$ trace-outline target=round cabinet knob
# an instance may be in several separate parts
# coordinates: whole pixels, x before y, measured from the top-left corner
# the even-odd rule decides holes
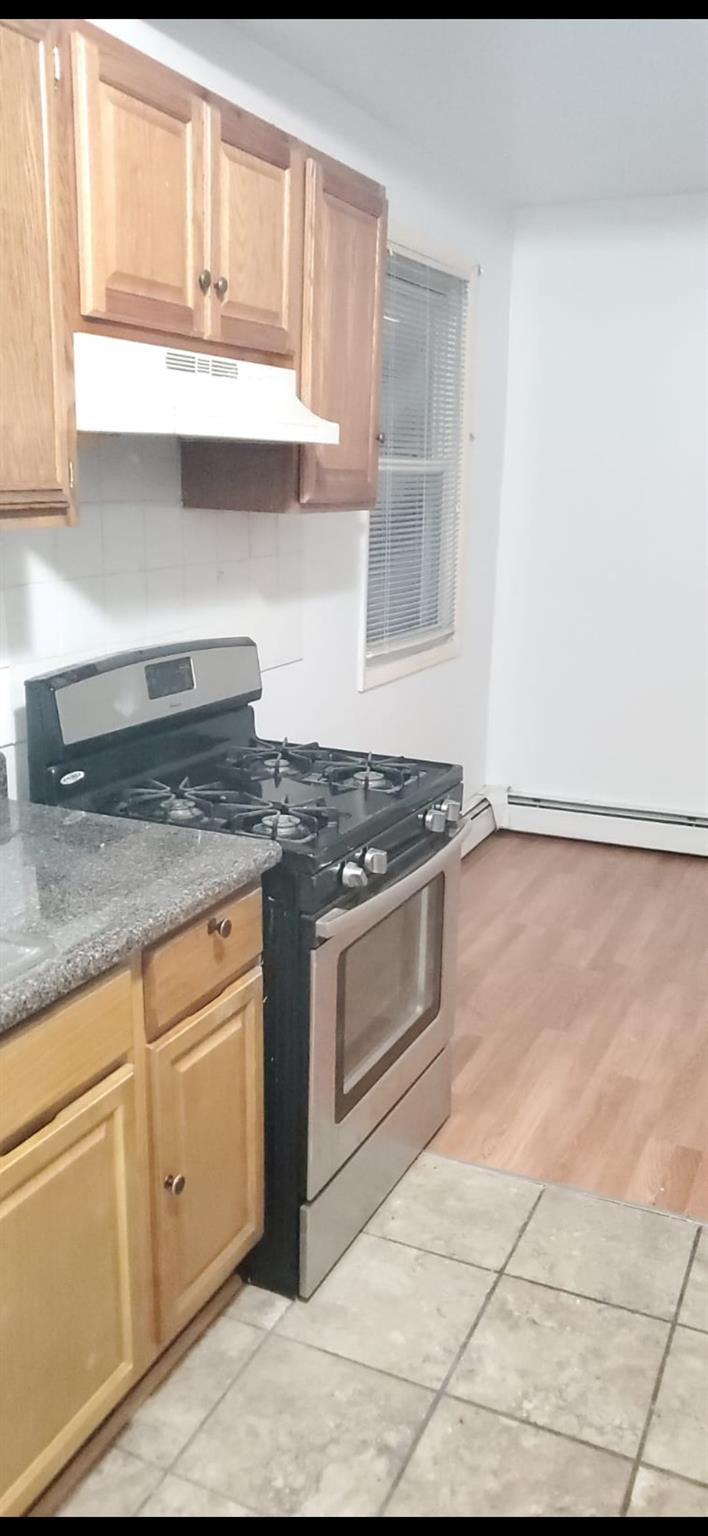
[[[199,273],[198,281],[201,292],[206,295],[211,284],[212,279],[210,269],[204,269]]]
[[[387,872],[388,864],[388,855],[385,850],[372,847],[366,850],[364,857],[364,867],[367,872],[373,875],[382,875]]]
[[[368,875],[365,869],[360,865],[353,861],[348,861],[344,863],[341,873],[341,883],[345,888],[356,889],[362,889],[368,885]]]
[[[232,923],[231,919],[227,917],[221,918],[212,917],[208,922],[206,931],[210,934],[215,934],[223,939],[227,939],[230,935],[232,931]]]
[[[228,290],[228,281],[223,275],[214,282],[214,291],[216,295],[220,300],[224,298]]]
[[[444,809],[434,805],[425,813],[424,822],[426,830],[438,834],[445,831],[446,823],[446,817]]]
[[[461,807],[459,801],[452,799],[446,799],[443,803],[441,808],[444,810],[447,824],[455,825],[459,822],[461,813]]]
[[[165,1190],[176,1197],[182,1194],[186,1185],[186,1177],[182,1172],[174,1175],[168,1174],[163,1181]]]

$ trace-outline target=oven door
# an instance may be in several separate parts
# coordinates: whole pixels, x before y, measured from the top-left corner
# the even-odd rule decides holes
[[[458,835],[425,862],[352,909],[333,909],[315,923],[319,946],[311,954],[310,995],[310,1045],[307,1198],[314,1197],[406,1092],[450,1039],[454,1011],[460,859]]]

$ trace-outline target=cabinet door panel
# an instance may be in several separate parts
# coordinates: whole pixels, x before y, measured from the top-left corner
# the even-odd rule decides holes
[[[78,34],[73,37],[81,308],[82,314],[187,335],[203,333],[203,299],[198,280],[204,265],[204,104],[197,91],[154,62],[137,58],[117,45],[95,43]]]
[[[55,81],[52,57],[53,33],[43,21],[2,22],[0,26],[0,102],[8,132],[3,134],[0,161],[0,352],[3,360],[0,390],[0,517],[67,514],[72,502],[73,423],[69,363],[69,348],[60,278],[60,198],[57,177],[58,118],[63,109],[63,82]]]
[[[263,1216],[262,1044],[262,984],[260,968],[232,986],[217,999],[149,1048],[153,1141],[153,1181],[156,1212],[159,1328],[163,1341],[179,1331],[222,1282],[261,1235]]]
[[[378,451],[377,446],[381,316],[384,267],[386,204],[378,188],[342,168],[310,159],[307,166],[305,298],[303,321],[302,396],[313,411],[340,424],[340,444],[304,447],[301,460],[301,502],[314,505],[370,508],[376,500]]]
[[[303,153],[280,131],[226,104],[212,109],[212,244],[211,265],[214,284],[209,292],[209,337],[237,346],[294,355],[298,346],[301,314],[304,165]],[[215,285],[221,277],[229,283],[223,298]]]
[[[136,1178],[134,1140],[133,1069],[126,1065],[59,1115],[49,1126],[0,1159],[0,1380],[0,1514],[14,1514],[24,1509],[127,1390],[135,1365],[135,1308],[138,1296],[133,1225],[140,1202]]]

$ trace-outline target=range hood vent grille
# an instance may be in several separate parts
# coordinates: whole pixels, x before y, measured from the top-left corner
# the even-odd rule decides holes
[[[197,374],[221,378],[238,379],[238,364],[235,360],[221,357],[210,357],[206,355],[168,349],[165,354],[165,365],[168,370],[192,375]]]

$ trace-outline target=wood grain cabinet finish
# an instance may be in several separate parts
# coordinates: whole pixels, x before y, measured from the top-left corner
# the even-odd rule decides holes
[[[44,1128],[0,1159],[0,1515],[20,1514],[126,1392],[136,1374],[136,1317],[142,1304],[136,1259],[135,1214],[140,1201],[136,1173],[133,1068],[126,1064],[74,1102]]]
[[[280,130],[224,102],[210,110],[210,145],[211,185],[210,194],[211,244],[209,262],[212,280],[208,293],[207,334],[210,339],[236,347],[294,356],[299,348],[302,290],[304,187],[304,154],[298,145]]]
[[[4,20],[0,23],[0,408],[0,522],[5,524],[30,517],[39,523],[70,520],[72,512],[75,452],[69,330],[65,320],[61,275],[61,245],[64,238],[63,207],[59,181],[58,146],[67,100],[58,33],[48,21]]]
[[[313,156],[307,163],[304,302],[301,389],[303,400],[319,414],[340,424],[340,444],[306,446],[301,453],[300,501],[310,506],[370,508],[375,504],[377,487],[379,382],[386,227],[386,203],[382,188],[335,162]]]
[[[217,999],[148,1048],[153,1151],[152,1168],[155,1220],[159,1334],[163,1343],[181,1330],[260,1237],[263,1225],[262,1014],[262,979],[259,967],[221,994]]]
[[[72,43],[74,66],[74,119],[77,186],[81,314],[187,337],[202,335],[204,327],[204,296],[199,280],[206,263],[205,216],[205,132],[207,108],[199,90],[160,65],[93,32],[88,36],[74,32]]]

